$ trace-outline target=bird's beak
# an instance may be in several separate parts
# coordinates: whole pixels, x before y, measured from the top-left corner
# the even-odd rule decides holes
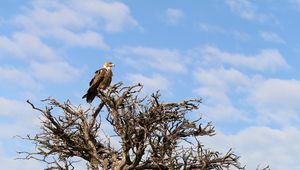
[[[111,64],[111,67],[115,67],[115,64]]]

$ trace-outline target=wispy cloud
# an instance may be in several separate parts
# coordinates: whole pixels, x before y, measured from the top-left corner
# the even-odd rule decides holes
[[[79,0],[68,0],[63,2],[57,1],[33,1],[32,7],[27,8],[25,14],[19,15],[15,18],[16,24],[21,25],[26,28],[37,29],[41,31],[40,28],[48,29],[59,28],[57,27],[64,28],[75,31],[76,30],[85,28],[96,29],[103,29],[110,32],[116,32],[121,31],[127,27],[131,26],[135,27],[139,25],[136,20],[131,16],[129,8],[124,4],[120,2],[112,2],[95,0],[91,0],[87,2],[83,2]],[[47,20],[41,19],[43,18],[47,18]]]
[[[14,23],[18,28],[10,34],[0,35],[0,58],[12,58],[16,61],[24,63],[28,67],[16,68],[10,68],[1,66],[1,72],[16,75],[11,77],[5,76],[1,78],[11,82],[15,82],[19,79],[24,86],[32,86],[39,81],[46,82],[67,82],[79,75],[80,69],[73,66],[64,59],[68,57],[64,52],[67,48],[73,47],[96,48],[104,50],[109,49],[109,45],[105,42],[101,32],[119,32],[129,27],[138,27],[137,21],[131,16],[129,7],[121,2],[113,2],[93,0],[84,3],[78,0],[69,0],[64,2],[56,1],[32,1],[29,6],[24,7],[22,12],[11,19],[9,24]],[[59,41],[59,43],[51,43],[49,40]],[[16,78],[20,75],[22,78]],[[16,80],[12,80],[14,77]]]
[[[35,87],[40,86],[39,80],[47,80],[52,83],[55,78],[57,82],[63,83],[69,81],[76,77],[79,73],[79,69],[72,66],[68,63],[60,56],[55,52],[55,48],[51,47],[42,41],[38,36],[34,35],[24,32],[16,32],[11,38],[5,37],[0,37],[0,57],[7,58],[14,58],[15,60],[25,64],[22,68],[10,67],[9,65],[0,67],[0,74],[3,75],[0,79],[4,80],[8,83],[15,83],[14,85],[18,86],[29,87]],[[45,64],[38,64],[43,63]]]
[[[245,32],[234,30],[233,32],[232,30],[232,35],[237,39],[242,41],[246,41],[251,40],[251,35]]]
[[[258,54],[252,55],[224,52],[216,47],[207,46],[198,51],[202,56],[201,60],[197,65],[197,69],[194,70],[194,76],[200,85],[194,91],[205,99],[204,106],[205,111],[216,120],[220,119],[225,120],[227,118],[246,121],[256,124],[273,125],[277,125],[281,127],[288,125],[298,124],[300,120],[299,112],[300,108],[298,105],[299,98],[300,84],[299,80],[289,79],[277,79],[265,77],[264,74],[270,70],[274,72],[290,67],[281,55],[277,50],[262,50]],[[240,102],[235,102],[236,98],[231,97],[236,95]],[[252,111],[253,112],[249,118],[249,107]],[[246,107],[248,111],[244,111],[244,106]]]
[[[158,74],[150,76],[146,76],[138,73],[136,74],[128,74],[127,76],[128,80],[136,84],[139,83],[140,83],[145,86],[144,87],[145,92],[149,93],[153,93],[159,90],[161,90],[168,93],[170,92],[170,87],[171,85],[169,80],[165,77],[162,77],[164,76]]]
[[[251,85],[252,79],[235,69],[214,68],[208,69],[202,68],[200,67],[194,71],[194,76],[200,85],[201,86],[194,91],[199,95],[205,98],[204,104],[203,111],[208,114],[206,115],[213,120],[222,121],[226,120],[235,121],[239,120],[247,121],[248,119],[244,112],[234,105],[229,96],[229,95],[234,93],[237,94],[242,93],[248,89]]]
[[[290,3],[299,10],[300,10],[300,0],[289,0]]]
[[[254,5],[253,5],[251,1],[247,0],[226,0],[226,4],[230,7],[231,10],[237,14],[242,18],[247,19],[245,20],[258,21],[263,22],[271,18],[267,15],[262,13],[259,13]]]
[[[187,71],[186,65],[187,61],[184,58],[180,52],[174,49],[159,49],[155,48],[138,46],[139,47],[125,47],[119,48],[114,50],[117,56],[124,58],[124,57],[127,58],[127,62],[131,63],[134,66],[140,67],[141,65],[147,66],[163,71],[168,72],[183,73]]]
[[[195,25],[200,28],[200,30],[208,32],[219,33],[225,33],[226,31],[225,32],[224,28],[219,27],[215,25],[210,24],[202,22],[198,23]]]
[[[214,68],[208,69],[200,68],[196,69],[194,73],[197,80],[202,84],[204,84],[214,89],[226,92],[229,90],[232,85],[235,86],[239,86],[244,87],[248,85],[250,81],[248,77],[239,71],[235,69],[231,68],[232,69],[225,69],[223,67],[219,68]]]
[[[109,48],[108,44],[104,41],[104,39],[102,35],[96,32],[90,31],[86,31],[82,33],[77,33],[64,29],[57,28],[57,29],[52,30],[47,33],[47,37],[51,37],[61,41],[68,47],[78,47],[95,48],[99,49],[108,50]]]
[[[273,32],[260,32],[260,35],[263,40],[275,43],[280,43],[284,44],[285,42],[279,35]]]
[[[264,71],[269,70],[274,71],[280,69],[285,69],[289,67],[289,66],[282,55],[281,55],[279,51],[275,49],[265,49],[261,50],[258,54],[252,55],[248,55],[236,53],[231,53],[222,51],[219,49],[215,47],[211,46],[207,46],[202,49],[202,54],[205,60],[205,62],[209,63],[220,62],[224,64],[228,64],[235,67],[240,68],[246,68],[258,71]]]
[[[28,89],[39,89],[41,85],[41,84],[36,81],[33,77],[29,75],[29,73],[21,69],[13,67],[1,67],[0,65],[0,79],[2,88],[9,87],[22,87]]]
[[[49,60],[57,60],[58,58],[52,48],[42,42],[40,38],[34,35],[23,32],[15,32],[11,38],[4,36],[0,36],[0,56],[4,57],[8,55],[8,56],[28,60],[28,59]]]
[[[202,108],[209,118],[219,121],[233,121],[235,120],[244,121],[251,124],[270,124],[277,125],[281,127],[288,125],[296,124],[300,122],[299,112],[300,108],[294,101],[299,101],[298,97],[300,89],[299,81],[291,79],[276,79],[265,76],[265,73],[282,71],[290,67],[278,50],[274,49],[263,49],[259,52],[255,54],[248,54],[227,52],[213,46],[206,46],[194,49],[188,56],[193,58],[195,65],[193,73],[194,77],[199,86],[193,90],[205,100]]]
[[[104,28],[106,31],[115,32],[122,31],[124,28],[129,27],[138,27],[139,25],[137,21],[131,16],[130,10],[127,5],[123,3],[115,1],[106,1],[92,0],[85,2],[84,2],[80,0],[70,0],[68,3],[69,7],[73,7],[74,6],[75,11],[77,11],[82,14],[88,16],[86,19],[89,20],[89,23],[97,23],[96,27],[97,26],[101,28],[102,26],[101,18],[104,22]]]
[[[184,12],[182,10],[173,8],[168,8],[167,10],[166,8],[165,14],[167,18],[167,21],[172,24],[177,24],[184,16]]]
[[[298,80],[271,79],[267,79],[259,83],[256,84],[252,92],[249,96],[249,101],[252,103],[258,114],[258,122],[266,124],[274,123],[278,124],[282,126],[294,124],[298,124],[300,121],[300,117],[299,113],[300,107],[298,103],[300,100],[300,81]]]
[[[115,49],[115,55],[123,59],[126,63],[143,71],[148,68],[156,69],[156,73],[183,73],[193,69],[193,74],[194,80],[198,83],[198,87],[194,89],[194,92],[205,99],[202,108],[209,118],[220,121],[243,121],[255,124],[261,122],[261,118],[268,118],[268,113],[264,112],[263,107],[258,107],[257,103],[264,103],[254,97],[259,88],[257,87],[264,87],[265,82],[271,80],[263,76],[265,72],[271,72],[281,71],[290,67],[277,49],[263,49],[255,54],[248,54],[227,52],[213,46],[204,46],[202,47],[185,51],[166,49],[160,49],[145,47],[126,47]],[[151,90],[158,89],[166,89],[170,87],[165,78],[158,76],[146,76],[142,74],[134,74],[127,77],[130,80],[136,82],[147,82],[145,86],[149,86]],[[270,121],[274,123],[280,123],[275,119],[280,119],[281,114],[275,114]],[[251,109],[255,111],[254,115],[249,115],[248,105],[251,105]],[[239,96],[239,102],[234,101],[232,96]],[[290,106],[287,110],[292,109]],[[293,99],[288,98],[288,101]],[[266,93],[259,93],[263,95]],[[271,93],[276,94],[276,92]]]
[[[14,117],[23,116],[25,118],[28,113],[32,113],[32,109],[31,109],[29,104],[27,105],[24,100],[23,102],[17,100],[0,97],[0,103],[2,107],[1,108],[0,116],[10,117]]]
[[[20,169],[21,166],[23,170],[41,169],[45,168],[44,167],[43,164],[38,162],[35,160],[22,160],[16,161],[16,158],[12,156],[10,157],[6,157],[1,155],[3,154],[0,152],[1,153],[0,158],[0,163],[2,164],[2,168],[6,169],[10,169],[15,170]]]
[[[76,0],[69,0],[64,2],[52,1],[33,1],[32,6],[27,8],[24,14],[21,14],[15,17],[14,22],[24,28],[25,31],[38,36],[60,40],[70,46],[92,47],[96,48],[105,49],[109,47],[104,40],[99,30],[111,32],[117,32],[121,31],[127,27],[137,27],[138,25],[137,21],[130,15],[130,10],[125,4],[118,2],[111,2],[92,0],[82,3],[82,1]]]
[[[211,138],[206,138],[202,140],[205,146],[224,152],[228,151],[229,148],[234,148],[235,152],[240,153],[242,163],[245,164],[247,169],[256,169],[259,164],[261,168],[262,167],[269,165],[271,169],[278,170],[286,169],[288,164],[288,168],[295,169],[299,168],[298,158],[300,154],[298,151],[299,146],[298,142],[300,139],[300,131],[297,129],[292,127],[288,127],[280,129],[273,129],[268,127],[258,126],[252,126],[254,127],[249,127],[235,134],[226,134],[219,131],[217,135]],[[285,155],[283,159],[277,155]]]
[[[78,69],[70,65],[69,63],[65,62],[61,62],[57,61],[59,62],[46,62],[48,63],[32,62],[30,65],[31,75],[32,75],[37,79],[44,82],[61,83],[69,82],[78,76],[80,72]]]
[[[244,41],[250,40],[251,38],[249,34],[245,32],[236,30],[232,30],[223,28],[219,26],[207,23],[201,22],[197,23],[196,22],[196,27],[200,29],[202,31],[214,34],[219,34],[232,36],[239,40]]]
[[[31,108],[29,104],[26,104],[26,102],[13,99],[3,98],[5,97],[0,97],[0,101],[1,109],[0,116],[1,120],[9,120],[7,121],[11,123],[2,123],[0,124],[1,128],[1,131],[0,138],[10,138],[16,135],[25,135],[25,134],[30,132],[34,126],[35,128],[38,123],[38,118],[34,111]]]

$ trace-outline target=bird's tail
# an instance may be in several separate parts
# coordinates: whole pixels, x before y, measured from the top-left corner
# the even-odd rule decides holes
[[[87,103],[92,103],[93,99],[94,101],[95,96],[95,94],[94,96],[92,92],[90,92],[90,90],[88,90],[88,91],[83,97],[82,95],[82,99],[86,98]]]

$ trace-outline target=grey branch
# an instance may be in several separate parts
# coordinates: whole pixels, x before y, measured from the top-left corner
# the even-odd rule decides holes
[[[105,91],[100,91],[97,96],[102,100],[96,108],[91,107],[85,110],[80,106],[75,106],[69,101],[61,103],[50,97],[44,100],[46,107],[42,109],[36,107],[29,101],[27,101],[33,109],[38,111],[42,114],[41,125],[41,132],[33,136],[28,135],[24,138],[35,144],[36,152],[32,153],[28,152],[18,152],[23,155],[22,159],[34,159],[48,163],[49,165],[47,169],[58,169],[65,170],[73,168],[73,158],[79,158],[88,162],[88,168],[93,170],[102,169],[124,170],[143,169],[167,170],[168,169],[183,169],[187,170],[196,169],[202,170],[215,169],[228,169],[234,167],[237,169],[243,169],[239,162],[239,157],[230,150],[224,154],[207,149],[200,143],[202,137],[209,137],[215,135],[214,126],[210,123],[202,125],[200,116],[198,120],[190,120],[186,114],[196,111],[201,103],[201,99],[191,99],[178,102],[160,102],[160,92],[157,92],[148,97],[140,97],[140,91],[143,89],[141,84],[130,86],[125,86],[120,82],[111,86]],[[121,144],[120,148],[112,147],[108,138],[101,137],[101,121],[106,121],[110,124],[114,131],[111,137],[118,136]],[[104,114],[107,119],[103,120],[99,117]]]

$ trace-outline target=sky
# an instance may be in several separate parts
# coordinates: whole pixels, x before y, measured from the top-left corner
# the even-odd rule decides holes
[[[26,100],[28,99],[41,108],[45,106],[40,100],[51,96],[62,102],[69,99],[75,104],[84,104],[82,97],[88,87],[88,83],[96,71],[106,60],[115,63],[113,83],[122,81],[127,85],[142,83],[144,87],[143,95],[160,90],[163,101],[178,101],[190,98],[202,98],[203,102],[194,117],[202,116],[204,121],[211,121],[215,126],[217,135],[210,138],[203,138],[202,142],[211,149],[225,152],[230,148],[241,157],[241,162],[246,165],[246,169],[254,169],[258,166],[270,165],[272,170],[300,169],[300,125],[300,47],[299,34],[300,0],[267,0],[263,1],[253,0],[192,0],[188,1],[170,0],[161,1],[131,0],[117,1],[89,0],[85,1],[77,0],[6,0],[2,0],[0,10],[0,159],[1,169],[19,170],[21,166],[23,170],[40,169],[45,165],[35,161],[15,160],[17,151],[35,149],[28,143],[13,136],[19,135],[34,134],[39,127],[39,113],[31,109]],[[95,100],[94,105],[100,101]]]

